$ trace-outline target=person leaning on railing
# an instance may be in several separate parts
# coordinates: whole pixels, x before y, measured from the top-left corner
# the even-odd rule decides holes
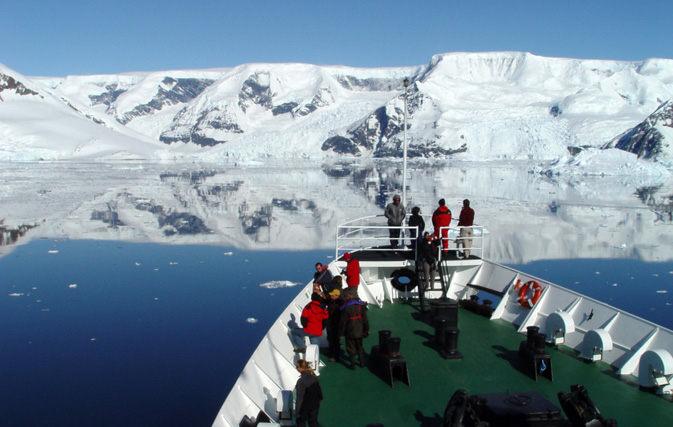
[[[415,206],[412,210],[412,214],[408,221],[408,225],[410,228],[410,241],[412,249],[416,249],[418,244],[423,237],[423,233],[425,229],[425,222],[420,214],[421,210],[419,206]]]
[[[463,247],[464,258],[470,258],[470,249],[472,246],[473,229],[472,228],[475,214],[473,209],[470,206],[470,201],[466,198],[463,202],[463,207],[460,214],[458,226],[461,227],[460,232],[460,239],[456,239],[457,247]]]
[[[448,253],[449,242],[448,240],[449,228],[451,223],[452,215],[450,209],[446,206],[445,199],[441,198],[438,203],[439,207],[433,212],[432,221],[434,229],[434,237],[440,240],[442,249],[444,253]]]
[[[393,198],[393,202],[386,206],[384,214],[388,220],[387,225],[393,228],[389,229],[391,248],[396,250],[399,244],[399,239],[401,231],[400,227],[402,226],[406,213],[404,206],[400,204],[400,195],[395,194]]]

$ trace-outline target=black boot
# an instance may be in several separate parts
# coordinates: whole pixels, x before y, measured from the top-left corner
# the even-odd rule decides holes
[[[361,367],[365,367],[366,365],[365,358],[365,354],[363,353],[359,353],[358,358],[359,356],[359,366]]]
[[[354,370],[356,365],[355,355],[349,355],[350,360],[350,364],[348,367],[349,369]]]

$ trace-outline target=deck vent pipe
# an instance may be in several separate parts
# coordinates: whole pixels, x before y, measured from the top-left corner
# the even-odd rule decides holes
[[[445,348],[448,354],[455,354],[458,350],[458,339],[459,329],[454,327],[449,327],[444,330],[445,336]]]
[[[537,326],[528,326],[527,329],[527,342],[530,346],[534,346],[535,341],[534,338],[537,333],[539,333],[539,329],[541,329]]]
[[[397,337],[390,337],[386,342],[387,352],[390,357],[395,357],[399,356],[400,353],[401,339]]]
[[[546,334],[540,333],[536,333],[534,336],[534,348],[536,352],[544,352],[545,348]]]
[[[440,316],[442,315],[433,317],[433,322],[435,326],[435,334],[434,336],[439,348],[444,348],[446,345],[446,336],[445,331],[449,324],[449,318],[446,316]]]
[[[378,331],[379,337],[379,348],[381,352],[382,353],[387,354],[387,348],[386,344],[388,339],[391,335],[391,330],[380,330]]]

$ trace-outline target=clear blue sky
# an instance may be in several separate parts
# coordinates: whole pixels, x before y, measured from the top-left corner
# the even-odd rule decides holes
[[[425,1],[329,0],[246,0],[240,1],[218,0],[165,1],[127,0],[81,0],[59,1],[22,0],[3,5],[0,21],[0,62],[24,75],[61,76],[72,74],[102,74],[138,71],[228,67],[251,62],[300,62],[316,64],[373,67],[420,65],[428,62],[433,54],[460,51],[525,51],[541,56],[624,60],[641,60],[653,57],[673,58],[673,0],[667,0],[436,0]]]

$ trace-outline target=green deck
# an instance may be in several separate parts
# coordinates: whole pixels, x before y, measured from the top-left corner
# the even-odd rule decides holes
[[[400,353],[407,361],[411,386],[396,381],[393,388],[372,372],[370,367],[350,370],[341,364],[325,362],[327,366],[321,369],[320,379],[325,399],[321,407],[319,421],[322,426],[364,426],[370,423],[380,423],[386,426],[441,426],[445,406],[455,390],[464,388],[471,394],[537,391],[559,408],[558,391],[569,392],[571,384],[581,384],[586,387],[590,396],[603,416],[617,420],[619,426],[673,426],[673,404],[670,399],[639,390],[634,377],[629,377],[630,383],[616,377],[609,365],[600,362],[589,364],[576,357],[575,352],[565,347],[547,348],[552,358],[554,382],[544,378],[532,379],[519,369],[517,354],[520,342],[526,337],[517,333],[511,324],[488,319],[463,309],[459,310],[459,350],[465,357],[460,360],[444,360],[430,344],[434,334],[433,327],[421,320],[417,304],[400,302],[393,304],[385,303],[383,310],[373,306],[369,311],[371,334],[364,342],[367,355],[378,342],[378,329],[391,329],[392,336],[401,338]]]

